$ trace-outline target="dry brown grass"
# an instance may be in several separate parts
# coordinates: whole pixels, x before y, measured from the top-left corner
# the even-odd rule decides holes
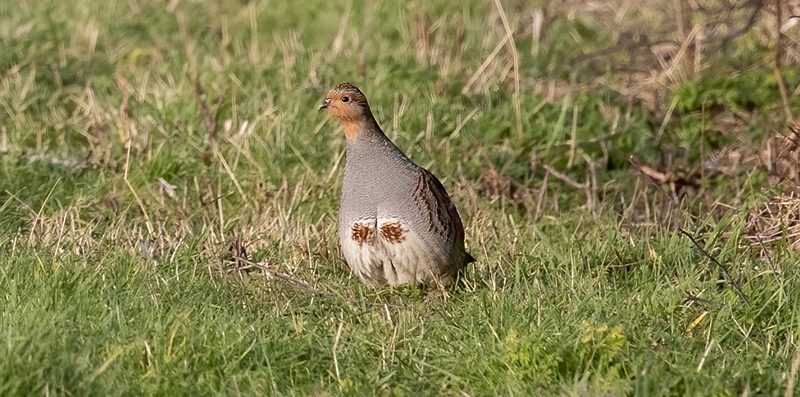
[[[748,222],[749,239],[752,244],[760,245],[778,242],[785,242],[790,249],[795,251],[800,249],[800,172],[800,125],[793,125],[786,134],[777,134],[766,141],[761,157],[761,163],[769,175],[770,183],[782,191],[771,196],[767,202],[750,211]]]
[[[796,28],[796,20],[785,18],[790,15],[800,15],[800,1],[778,1],[746,0],[731,2],[712,0],[652,0],[639,2],[628,0],[596,1],[572,0],[560,2],[544,1],[539,11],[529,15],[518,16],[517,37],[531,36],[542,41],[542,26],[550,26],[554,20],[561,18],[588,20],[599,31],[609,35],[610,45],[581,55],[572,60],[576,67],[586,69],[593,64],[602,64],[614,59],[611,75],[600,67],[601,74],[590,80],[568,85],[523,78],[523,86],[554,101],[582,89],[609,87],[622,94],[635,104],[642,104],[662,115],[669,112],[669,92],[685,80],[698,77],[714,69],[714,64],[726,55],[725,45],[747,34],[756,42],[773,47],[785,66],[800,65],[800,28]],[[766,58],[761,65],[747,65],[747,67],[763,66],[771,62]],[[538,42],[533,46],[538,50],[546,43]],[[775,47],[778,31],[782,32],[781,39]],[[547,19],[539,23],[542,15]]]
[[[786,194],[775,195],[766,203],[755,209],[750,215],[748,221],[748,229],[749,233],[747,237],[750,243],[757,246],[780,242],[785,242],[791,250],[796,251],[800,248],[800,194],[795,191]]]

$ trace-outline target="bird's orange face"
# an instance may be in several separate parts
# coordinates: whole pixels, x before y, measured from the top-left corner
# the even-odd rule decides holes
[[[371,115],[367,101],[363,93],[356,87],[349,83],[342,83],[329,91],[320,108],[322,110],[326,110],[328,114],[341,122],[345,133],[348,138],[354,138],[361,126],[362,122],[365,120],[365,116]]]

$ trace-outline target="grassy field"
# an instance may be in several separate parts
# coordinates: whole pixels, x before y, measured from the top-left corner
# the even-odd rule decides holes
[[[0,5],[0,395],[575,395],[743,395],[793,396],[800,364],[800,280],[792,217],[770,225],[774,238],[760,240],[758,225],[769,224],[794,196],[796,178],[775,173],[798,168],[763,155],[800,110],[796,28],[776,43],[770,29],[792,11],[765,7],[747,27],[748,8],[727,15],[748,28],[738,36],[682,47],[659,59],[655,44],[697,38],[698,26],[718,26],[695,4],[682,19],[674,1],[623,2],[429,1],[392,2],[237,0],[22,1]],[[335,221],[344,160],[344,133],[316,109],[327,89],[344,80],[362,87],[387,135],[415,160],[441,177],[465,219],[468,249],[475,258],[462,285],[445,292],[419,287],[370,289],[355,279],[337,254]],[[774,54],[784,61],[776,74]]]

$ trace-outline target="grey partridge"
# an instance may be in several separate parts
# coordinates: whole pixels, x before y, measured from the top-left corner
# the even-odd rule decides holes
[[[346,138],[346,161],[338,220],[339,243],[345,260],[357,276],[365,283],[374,286],[387,284],[392,285],[425,282],[444,286],[450,283],[474,259],[465,249],[463,224],[458,212],[440,181],[430,172],[414,163],[396,146],[385,135],[374,118],[364,94],[354,84],[342,83],[329,91],[321,107],[331,116],[341,122]]]

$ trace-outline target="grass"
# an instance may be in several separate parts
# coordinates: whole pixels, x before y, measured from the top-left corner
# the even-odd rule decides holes
[[[730,46],[758,58],[745,74],[726,74],[741,58],[682,81],[641,83],[640,88],[657,88],[657,106],[622,89],[618,66],[630,52],[574,66],[569,59],[611,46],[620,32],[603,28],[610,20],[575,17],[550,5],[545,34],[532,44],[529,15],[539,5],[503,1],[519,56],[518,76],[508,46],[489,56],[507,34],[495,2],[354,2],[128,1],[79,0],[0,3],[0,77],[0,395],[495,395],[792,395],[800,362],[797,255],[787,237],[762,248],[747,242],[752,211],[784,186],[768,185],[769,172],[756,165],[737,175],[705,173],[699,185],[680,194],[641,175],[629,162],[629,155],[653,165],[669,150],[683,150],[676,171],[689,173],[710,154],[735,144],[754,147],[784,125],[784,109],[770,68],[762,66],[771,51],[755,30],[697,63],[722,63]],[[335,223],[343,160],[344,134],[315,109],[327,89],[344,80],[362,87],[387,135],[413,158],[442,178],[466,222],[468,250],[477,258],[460,287],[446,294],[418,287],[368,289],[352,276],[336,253]],[[709,255],[726,267],[750,303],[742,302],[718,268],[677,229],[686,229]],[[750,121],[732,134],[711,120],[725,110]],[[788,90],[796,90],[796,69],[786,66]],[[664,112],[673,99],[679,105],[670,117]],[[800,107],[795,95],[788,104],[796,114]]]

